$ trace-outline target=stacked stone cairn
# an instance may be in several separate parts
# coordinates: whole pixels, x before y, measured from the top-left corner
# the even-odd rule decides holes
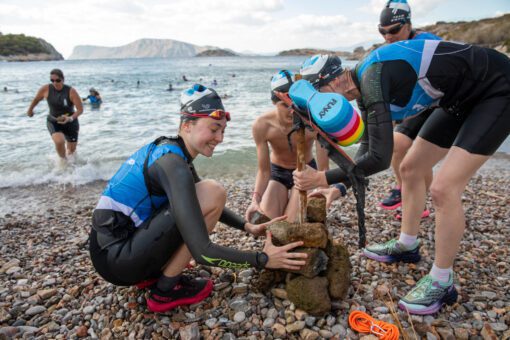
[[[331,300],[344,300],[350,285],[350,279],[351,267],[348,250],[343,244],[334,241],[329,237],[326,225],[326,200],[322,197],[315,197],[308,200],[307,213],[307,222],[302,224],[283,221],[276,222],[268,228],[272,234],[273,243],[279,247],[296,241],[304,241],[303,247],[295,248],[294,252],[303,252],[308,254],[305,265],[298,271],[284,271],[265,270],[260,273],[259,279],[255,284],[256,288],[262,292],[268,291],[274,284],[285,283],[288,298],[297,307],[312,315],[321,316],[331,311]],[[263,215],[257,214],[252,221],[259,223],[269,220]]]

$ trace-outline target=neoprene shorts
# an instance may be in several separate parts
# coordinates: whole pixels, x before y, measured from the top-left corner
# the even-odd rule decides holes
[[[417,137],[420,130],[433,111],[429,109],[425,111],[414,117],[409,118],[404,120],[395,127],[394,131],[405,135],[413,140]]]
[[[54,121],[47,117],[47,128],[50,134],[51,135],[55,133],[63,133],[67,142],[77,142],[78,140],[79,129],[79,125],[78,118],[69,123],[65,124],[60,124]]]

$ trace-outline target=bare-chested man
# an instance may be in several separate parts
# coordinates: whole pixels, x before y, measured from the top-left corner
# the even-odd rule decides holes
[[[287,137],[293,126],[293,115],[289,107],[276,96],[274,92],[287,92],[294,80],[294,75],[287,70],[283,70],[273,76],[271,80],[271,98],[274,105],[274,109],[258,117],[253,124],[252,132],[257,148],[258,168],[254,190],[252,194],[252,202],[246,211],[245,218],[249,220],[254,212],[258,210],[270,218],[287,215],[289,221],[294,221],[297,216],[299,198],[298,191],[294,187],[292,172],[297,168],[297,156],[296,152],[297,134],[293,134],[291,139],[292,149],[290,148]],[[326,170],[328,166],[328,159],[326,151],[316,142],[317,163],[314,158],[312,148],[317,136],[315,132],[306,130],[306,144],[305,159],[308,164],[316,169],[319,164],[319,170]]]

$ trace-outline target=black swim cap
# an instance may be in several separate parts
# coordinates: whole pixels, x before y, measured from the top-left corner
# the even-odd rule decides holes
[[[387,26],[392,25],[396,23],[407,23],[411,22],[411,10],[406,0],[389,0],[380,15],[380,26]]]
[[[59,77],[60,79],[64,79],[64,75],[62,71],[59,69],[53,69],[50,71],[50,75],[55,75]]]
[[[224,107],[220,98],[214,89],[208,88],[200,84],[195,84],[182,92],[180,100],[181,108],[181,113],[195,114],[212,113],[213,111],[220,110],[225,111]]]
[[[302,78],[308,81],[317,89],[328,84],[330,82],[338,75],[343,72],[343,68],[341,64],[341,60],[338,56],[325,54],[327,55],[315,55],[305,60],[301,67],[300,72]]]

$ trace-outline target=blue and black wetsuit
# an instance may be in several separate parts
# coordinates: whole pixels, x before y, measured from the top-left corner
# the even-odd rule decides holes
[[[489,155],[493,154],[510,133],[510,61],[508,57],[494,50],[465,44],[428,40],[408,40],[384,46],[374,51],[358,64],[352,72],[352,76],[361,94],[359,105],[366,124],[366,131],[356,157],[356,165],[354,170],[366,176],[379,172],[389,167],[393,148],[392,121],[403,119],[417,115],[431,108],[437,108],[426,121],[419,133],[420,137],[442,148],[456,146],[474,154]],[[339,168],[325,172],[329,184],[345,181],[347,177],[343,170]]]
[[[47,117],[47,128],[51,135],[58,132],[64,134],[66,141],[71,142],[78,142],[79,126],[78,119],[74,119],[72,123],[62,124],[57,123],[57,118],[63,115],[67,114],[69,115],[74,113],[74,105],[71,100],[70,95],[71,87],[64,84],[62,90],[58,91],[51,83],[49,85],[47,101],[49,108],[49,114]]]
[[[420,129],[433,111],[433,109],[429,109],[418,115],[414,117],[405,120],[396,125],[394,131],[405,135],[412,140],[416,138]],[[408,40],[442,40],[441,38],[429,32],[418,30],[412,30]]]
[[[112,178],[105,189],[93,214],[93,226],[90,236],[90,252],[93,265],[104,279],[116,285],[131,285],[152,277],[158,277],[163,267],[174,253],[182,244],[186,244],[195,260],[202,264],[236,269],[260,266],[260,253],[234,250],[211,243],[196,193],[195,184],[200,181],[192,164],[192,161],[181,138],[160,138],[141,148],[126,161]],[[219,221],[244,231],[245,220],[225,207]]]

